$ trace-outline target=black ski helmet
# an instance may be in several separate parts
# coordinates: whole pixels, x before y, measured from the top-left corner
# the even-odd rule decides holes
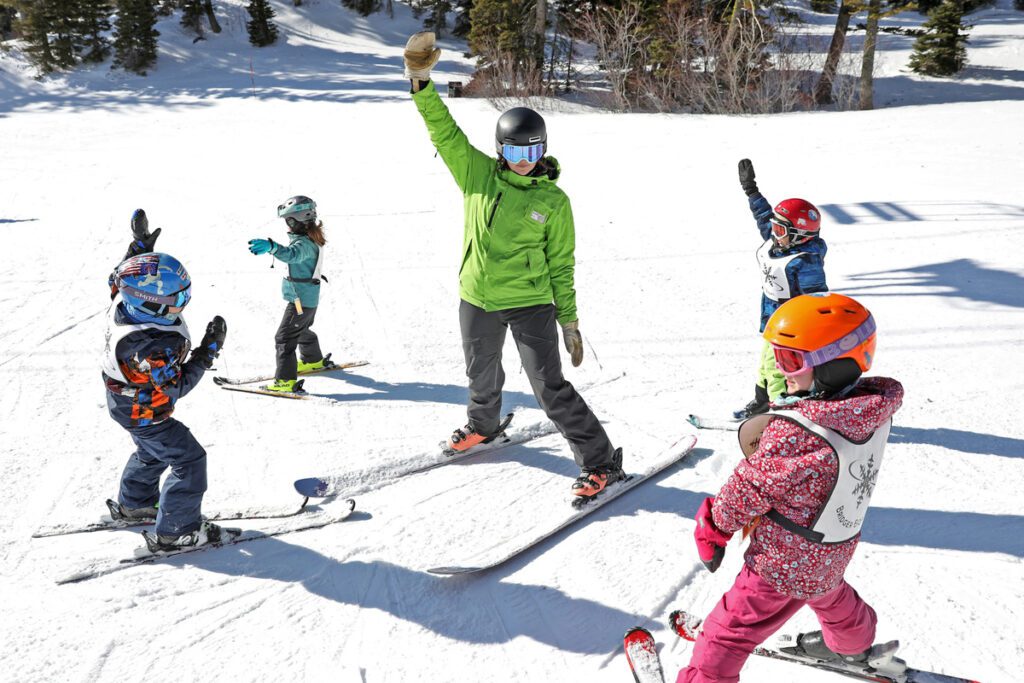
[[[496,145],[499,155],[504,144],[524,146],[542,143],[546,152],[547,133],[544,119],[534,110],[524,107],[516,107],[505,112],[499,117],[496,127]]]

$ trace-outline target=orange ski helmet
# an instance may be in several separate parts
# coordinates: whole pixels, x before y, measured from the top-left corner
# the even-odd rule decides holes
[[[850,297],[835,293],[817,293],[797,296],[781,305],[770,318],[762,335],[773,347],[777,366],[785,374],[795,374],[810,368],[816,368],[835,360],[848,358],[854,360],[862,373],[871,369],[876,345],[876,325],[870,312],[862,305]]]

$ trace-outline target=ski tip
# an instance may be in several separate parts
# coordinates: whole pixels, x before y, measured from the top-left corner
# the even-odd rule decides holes
[[[453,575],[474,573],[483,569],[482,567],[437,567],[428,569],[426,572],[437,575]]]
[[[700,631],[702,619],[686,612],[682,610],[673,610],[669,617],[669,626],[679,637],[692,642],[695,642]]]
[[[653,639],[653,636],[649,630],[641,626],[635,626],[627,630],[624,636],[624,640],[633,640],[641,637]]]
[[[214,376],[212,379],[215,384],[219,386],[222,386],[228,383],[228,379],[224,377],[218,376]]]
[[[329,497],[331,486],[329,482],[323,479],[315,478],[307,478],[296,480],[293,485],[295,489],[299,494],[307,497],[320,498]],[[354,501],[352,503],[354,507]]]
[[[350,512],[354,511],[356,507],[356,503],[354,499],[346,499],[345,503],[349,509],[349,513]]]

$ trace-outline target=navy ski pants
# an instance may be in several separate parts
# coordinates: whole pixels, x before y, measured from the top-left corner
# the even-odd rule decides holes
[[[206,452],[185,425],[172,417],[158,424],[127,429],[137,448],[127,462],[121,478],[119,502],[127,508],[139,508],[153,506],[159,501],[159,510],[156,523],[156,534],[168,536],[178,536],[198,529],[201,523],[201,506],[203,495],[207,489]],[[159,485],[161,474],[170,469],[161,492]]]

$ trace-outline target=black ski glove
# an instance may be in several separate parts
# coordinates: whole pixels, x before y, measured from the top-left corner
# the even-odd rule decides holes
[[[129,250],[129,255],[133,256],[138,254],[149,253],[154,250],[155,243],[163,228],[158,228],[150,234],[149,229],[148,219],[143,209],[136,209],[131,218],[131,227],[134,240]]]
[[[739,178],[741,186],[748,197],[758,192],[758,188],[755,182],[755,174],[752,162],[748,159],[742,159],[738,165]]]
[[[223,347],[226,336],[226,321],[220,316],[215,316],[206,328],[206,332],[199,346],[194,349],[190,360],[193,360],[201,364],[208,370],[212,367],[214,361]]]

